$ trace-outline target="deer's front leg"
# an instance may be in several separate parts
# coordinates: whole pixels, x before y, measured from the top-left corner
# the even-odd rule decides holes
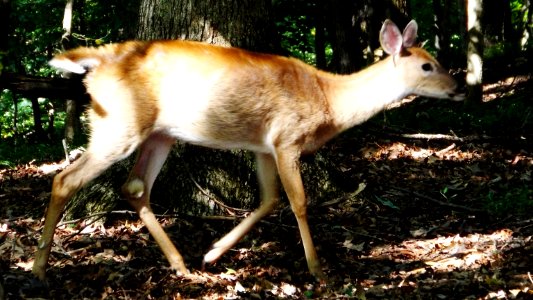
[[[157,220],[150,206],[150,194],[153,184],[171,149],[175,141],[168,137],[162,135],[154,134],[147,139],[140,147],[135,165],[130,173],[128,180],[123,186],[122,190],[129,203],[132,205],[169,262],[170,266],[174,269],[183,274],[189,273],[181,255],[169,238]]]
[[[211,263],[215,261],[238,242],[255,224],[272,211],[279,201],[279,194],[275,161],[272,155],[261,153],[256,153],[257,175],[260,187],[261,199],[260,207],[246,218],[236,227],[213,245],[211,249],[204,257],[204,263]]]
[[[277,154],[277,166],[280,178],[283,186],[291,204],[291,208],[296,217],[304,248],[306,259],[310,273],[314,276],[320,279],[324,277],[316,250],[313,243],[308,223],[307,214],[307,202],[300,172],[299,161],[299,152],[285,149],[278,149]]]

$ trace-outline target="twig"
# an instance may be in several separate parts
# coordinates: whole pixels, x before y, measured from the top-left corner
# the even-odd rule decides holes
[[[432,133],[403,133],[405,134],[397,133],[391,133],[392,136],[397,136],[408,139],[434,140],[441,140],[461,142],[468,142],[492,140],[502,139],[506,137],[501,137],[489,136],[484,134],[480,135],[475,134],[473,135],[469,135],[461,137],[452,132],[452,134]]]
[[[133,215],[138,214],[134,211],[128,210],[118,210],[112,211],[100,212],[84,216],[80,218],[62,222],[57,225],[57,227],[80,222],[87,219],[98,217],[96,221],[106,215],[115,214],[126,214]],[[188,217],[197,218],[207,220],[234,220],[242,217],[236,216],[198,216],[190,214],[187,214]],[[178,214],[153,214],[157,217],[162,218],[175,218],[181,216]],[[92,221],[89,225],[93,223]]]
[[[67,221],[60,222],[57,226],[58,227],[70,224],[77,223],[84,220],[89,219],[96,217],[98,217],[97,220],[108,214],[128,214],[132,215],[137,213],[135,211],[125,210],[122,210],[118,211],[112,211],[100,212],[88,215],[80,218]]]
[[[533,223],[533,218],[531,219],[521,220],[509,223],[511,225],[520,225],[529,223]]]
[[[375,236],[367,234],[357,232],[349,229],[345,226],[341,226],[342,229],[350,233],[351,234],[365,237],[370,238],[376,240],[378,240],[382,242],[387,242],[385,239]]]
[[[132,215],[137,213],[135,211],[127,210],[118,210],[116,211],[112,211],[100,212],[88,215],[77,219],[61,222],[56,226],[58,227],[69,224],[77,223],[87,219],[92,219],[90,218],[98,217],[97,218],[86,224],[75,232],[67,236],[63,241],[64,242],[68,241],[75,236],[80,234],[84,229],[93,224],[100,219],[107,215],[114,214],[128,214]],[[199,216],[189,215],[187,216],[198,218],[205,220],[235,220],[239,218],[235,216]],[[179,216],[176,214],[155,214],[156,217],[165,217],[170,218]]]
[[[457,144],[453,143],[451,145],[445,148],[435,152],[434,154],[438,156],[440,156],[449,151],[455,148]]]
[[[469,207],[451,203],[441,201],[422,194],[402,188],[392,186],[391,188],[404,192],[410,193],[418,197],[438,204],[442,206],[445,206],[463,210],[473,212],[483,212],[485,211],[481,209],[477,209]]]
[[[200,186],[197,181],[193,178],[189,171],[188,174],[190,178],[195,185],[201,192],[203,194],[209,198],[218,205],[225,209],[229,213],[233,215],[237,212],[247,213],[251,212],[250,210],[231,207],[227,205],[213,196]]]
[[[337,204],[347,199],[350,199],[355,197],[363,191],[366,187],[366,183],[362,182],[363,183],[360,183],[357,190],[353,192],[346,195],[343,195],[335,199],[321,203],[316,206],[321,207],[332,206]]]
[[[465,141],[466,136],[462,138],[455,135],[441,134],[428,134],[418,133],[416,134],[401,134],[401,137],[412,139],[424,139],[429,140],[438,139],[442,140],[459,141]]]
[[[104,214],[101,215],[97,217],[97,218],[86,224],[82,228],[78,229],[78,231],[71,234],[66,237],[63,241],[64,242],[66,242],[73,238],[75,236],[79,234],[87,227],[91,225],[100,219],[103,218]]]

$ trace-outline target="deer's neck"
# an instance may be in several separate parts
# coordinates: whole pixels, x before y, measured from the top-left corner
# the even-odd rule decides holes
[[[395,68],[394,63],[390,57],[351,75],[334,75],[323,73],[321,77],[322,88],[329,103],[334,122],[337,128],[341,131],[362,123],[378,113],[392,103],[399,101],[409,94],[408,90],[401,79],[399,73]]]

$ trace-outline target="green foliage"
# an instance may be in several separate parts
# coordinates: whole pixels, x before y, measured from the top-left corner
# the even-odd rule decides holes
[[[283,21],[278,22],[276,26],[285,28],[281,35],[281,47],[285,50],[289,52],[291,56],[298,58],[310,64],[314,64],[316,59],[314,48],[314,37],[312,28],[304,26],[302,27],[298,25],[305,24],[308,17],[304,16],[286,16]]]
[[[13,26],[13,30],[9,40],[9,51],[6,58],[7,63],[4,67],[11,72],[24,73],[34,75],[49,76],[56,73],[46,65],[49,59],[62,48],[60,43],[63,32],[62,23],[65,4],[64,0],[17,0],[12,2],[11,22]],[[116,0],[107,2],[90,0],[82,2],[74,1],[72,37],[69,43],[71,47],[79,45],[89,46],[126,39],[134,22],[139,1]]]
[[[12,27],[8,42],[8,51],[0,54],[0,71],[49,77],[57,73],[48,66],[48,61],[62,48],[61,39],[63,33],[62,22],[65,5],[65,0],[13,0],[10,21]],[[126,39],[134,27],[132,24],[136,17],[139,0],[115,0],[107,2],[90,0],[86,1],[74,1],[72,36],[68,44],[71,48],[80,45],[91,46]],[[13,155],[13,151],[5,150],[14,145],[32,145],[28,139],[32,134],[34,129],[31,102],[24,98],[18,98],[16,108],[11,93],[0,91],[0,138],[3,149],[1,157],[4,162],[11,162],[17,160]],[[58,133],[62,131],[64,116],[61,105],[56,105],[55,122],[55,129]],[[43,113],[43,125],[48,123],[47,115]],[[15,108],[17,109],[16,126],[15,125]],[[16,152],[24,156],[24,153]],[[36,155],[40,155],[37,150]]]
[[[45,162],[56,161],[64,158],[63,149],[60,141],[51,144],[20,139],[3,139],[0,143],[0,169],[13,167],[30,162],[40,163]]]
[[[511,214],[517,216],[529,216],[533,208],[533,189],[527,186],[523,186],[506,190],[505,193],[497,193],[490,190],[484,200],[484,205],[487,211],[496,216],[501,217],[506,217]]]
[[[316,29],[314,20],[310,13],[315,10],[316,3],[313,1],[308,2],[304,1],[290,1],[284,0],[282,1],[275,1],[274,6],[276,19],[275,24],[280,34],[280,39],[281,47],[286,53],[284,54],[300,59],[309,64],[316,65],[315,43]],[[326,43],[326,58],[329,62],[333,54],[330,43]]]
[[[46,65],[47,60],[52,56],[52,45],[58,41],[61,35],[61,24],[59,23],[62,19],[62,8],[64,5],[64,0],[33,0],[31,1],[13,1],[10,18],[13,25],[13,30],[9,40],[9,50],[6,59],[7,63],[5,68],[11,72],[25,73],[39,75],[46,75],[51,73]]]
[[[513,90],[495,92],[496,99],[476,107],[466,107],[464,103],[432,99],[420,100],[416,103],[405,105],[399,109],[387,111],[374,118],[371,122],[384,122],[391,125],[400,124],[404,128],[424,132],[442,132],[443,127],[458,132],[466,134],[484,134],[489,132],[493,135],[507,136],[511,134],[518,134],[530,132],[533,128],[533,109],[528,98],[523,96],[523,94],[517,95],[512,94]]]
[[[7,167],[13,167],[21,163],[25,163],[29,161],[47,161],[60,159],[63,156],[61,143],[58,141],[56,147],[50,147],[50,145],[34,139],[34,125],[32,105],[28,99],[22,98],[17,99],[16,110],[12,93],[6,90],[0,94],[0,168]],[[55,113],[54,132],[54,136],[61,136],[63,128],[65,115],[63,111]],[[48,124],[47,114],[43,114],[43,126]],[[42,103],[49,100],[40,98],[38,102]],[[16,112],[16,128],[15,125],[15,110]]]

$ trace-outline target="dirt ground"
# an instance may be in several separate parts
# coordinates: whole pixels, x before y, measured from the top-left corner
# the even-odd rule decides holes
[[[90,216],[62,224],[57,228],[46,283],[35,280],[30,271],[43,223],[42,216],[49,199],[52,176],[45,174],[45,168],[55,168],[57,164],[41,165],[32,163],[14,168],[0,170],[0,284],[0,299],[132,299],[501,299],[533,299],[533,220],[524,208],[531,207],[532,195],[533,145],[527,142],[533,136],[498,138],[476,137],[456,140],[447,136],[405,136],[392,139],[391,135],[370,132],[357,140],[358,150],[354,152],[349,139],[330,143],[324,151],[339,153],[336,165],[347,181],[356,186],[340,198],[310,201],[309,218],[314,239],[327,279],[319,282],[308,274],[296,222],[286,202],[254,228],[241,242],[218,261],[202,270],[202,255],[206,253],[211,243],[235,226],[245,215],[208,217],[161,215],[160,220],[187,262],[191,275],[179,276],[172,272],[157,246],[135,215],[128,211],[116,211],[109,214],[105,224],[90,222]]]

